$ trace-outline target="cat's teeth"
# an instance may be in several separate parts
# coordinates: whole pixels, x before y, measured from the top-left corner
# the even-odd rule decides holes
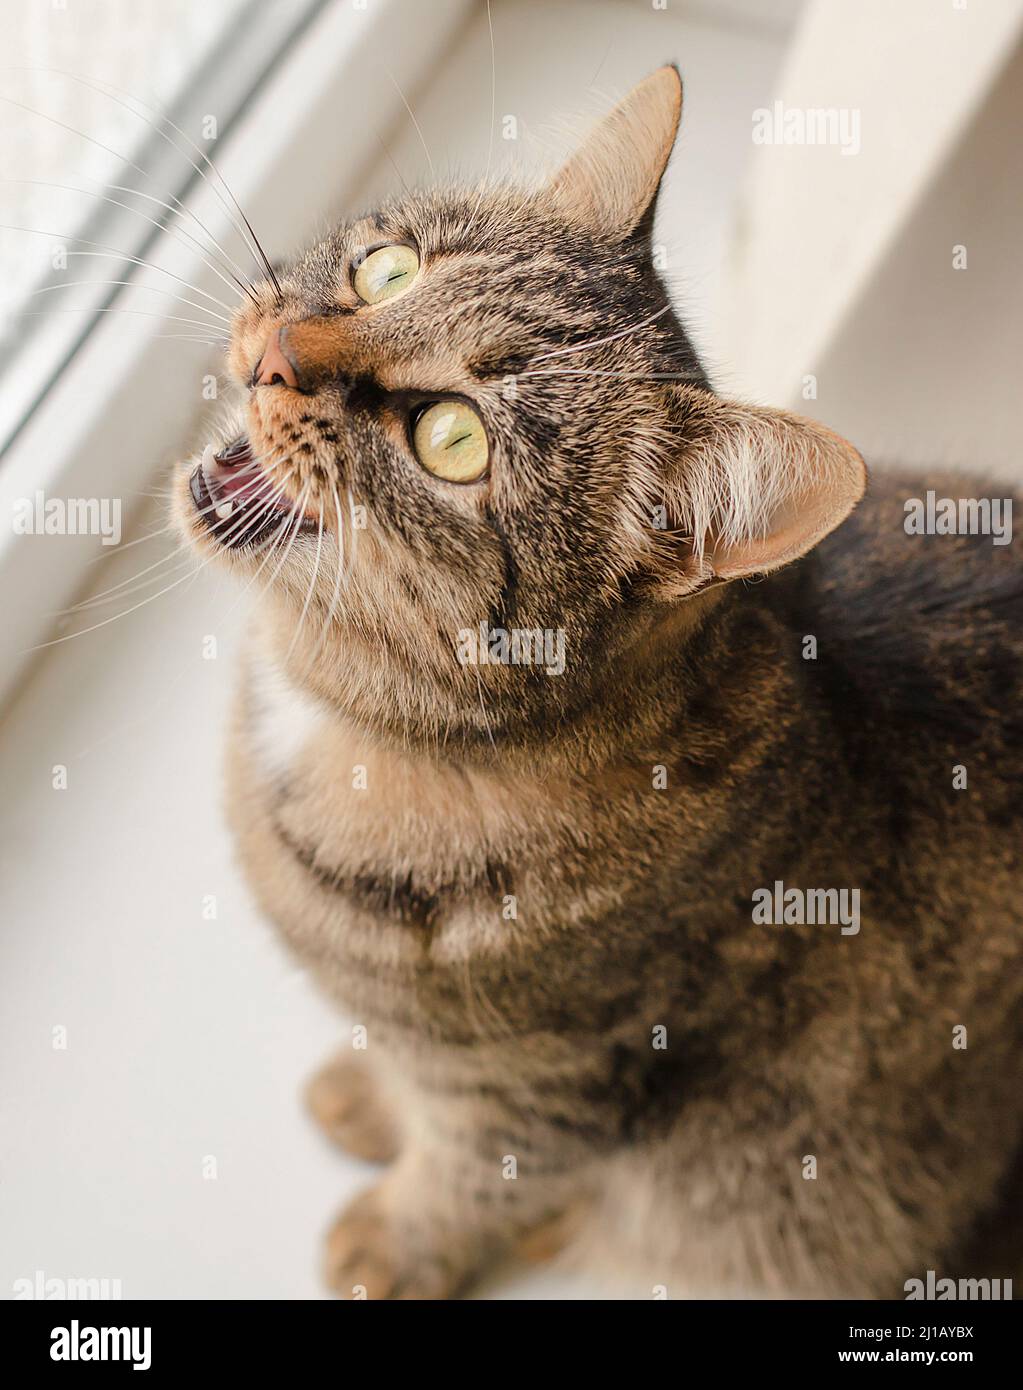
[[[215,510],[216,516],[222,521],[228,520],[232,515],[234,508],[234,503],[230,501],[226,501],[216,505]]]
[[[201,472],[208,491],[212,491],[214,486],[214,480],[216,472],[215,453],[214,447],[210,443],[204,450],[200,462]]]

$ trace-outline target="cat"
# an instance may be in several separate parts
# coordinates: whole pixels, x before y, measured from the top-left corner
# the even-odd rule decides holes
[[[437,1298],[457,1295],[510,1254],[569,1252],[587,1269],[671,1296],[900,1297],[913,1277],[1000,1273],[948,1263],[1000,1201],[1022,1125],[1019,886],[1023,573],[1012,549],[980,536],[908,536],[904,504],[925,482],[867,472],[855,447],[815,421],[716,395],[652,265],[652,215],[682,113],[680,75],[668,65],[635,87],[542,187],[458,188],[410,195],[335,230],[246,299],[234,319],[228,361],[241,390],[235,413],[176,477],[176,517],[193,545],[238,572],[257,595],[228,747],[229,813],[249,879],[265,912],[353,1024],[352,1041],[310,1084],[309,1103],[324,1129],[354,1155],[389,1166],[341,1215],[326,1241],[326,1278],[343,1297]],[[964,483],[944,475],[925,484],[956,498]]]

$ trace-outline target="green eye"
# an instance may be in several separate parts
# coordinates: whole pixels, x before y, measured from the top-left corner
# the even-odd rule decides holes
[[[416,419],[413,430],[413,443],[418,460],[431,474],[451,482],[468,483],[480,478],[487,469],[489,453],[487,438],[480,418],[474,409],[461,401],[445,401],[428,406]]]
[[[419,259],[415,250],[409,246],[397,244],[373,251],[361,262],[355,272],[353,281],[356,292],[366,304],[375,304],[401,294],[414,280],[419,268]]]

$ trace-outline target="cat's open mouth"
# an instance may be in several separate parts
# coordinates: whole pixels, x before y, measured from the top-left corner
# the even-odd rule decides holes
[[[297,529],[309,529],[314,525],[307,516],[297,517],[292,503],[253,457],[248,439],[242,437],[218,453],[209,446],[189,480],[190,492],[198,513],[211,534],[226,546],[236,548],[254,545],[282,527],[298,522]]]

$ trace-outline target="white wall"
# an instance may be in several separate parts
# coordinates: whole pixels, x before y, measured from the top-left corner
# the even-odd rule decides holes
[[[859,148],[849,156],[833,145],[757,145],[732,242],[727,348],[738,382],[758,398],[804,410],[847,432],[868,455],[924,462],[935,460],[1019,472],[1012,364],[1020,362],[1023,201],[1018,145],[1023,106],[1019,44],[1023,18],[1021,0],[860,0],[812,0],[804,11],[772,94],[788,110],[844,108],[859,119]],[[817,377],[817,400],[805,399],[801,383],[807,374]],[[953,268],[956,246],[965,246],[968,269]]]

